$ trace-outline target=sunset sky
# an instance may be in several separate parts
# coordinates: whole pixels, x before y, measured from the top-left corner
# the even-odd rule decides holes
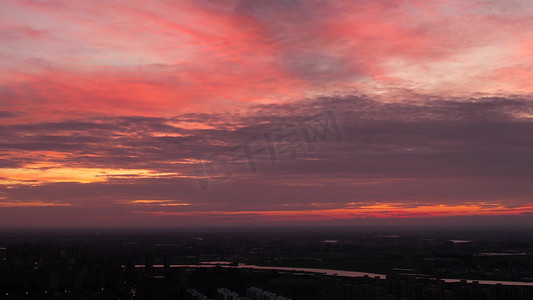
[[[137,1],[1,0],[0,9],[0,227],[145,226],[195,226],[267,224],[383,224],[421,221],[470,219],[489,224],[498,220],[532,220],[533,212],[533,2],[529,0],[439,0],[429,1],[253,0]]]

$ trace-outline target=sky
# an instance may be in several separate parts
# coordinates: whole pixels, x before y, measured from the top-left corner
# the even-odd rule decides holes
[[[289,225],[455,223],[467,220],[489,225],[531,221],[533,213],[533,71],[533,2],[526,0],[456,0],[413,1],[269,0],[127,1],[7,0],[0,1],[0,227],[57,227],[242,226],[278,224]]]

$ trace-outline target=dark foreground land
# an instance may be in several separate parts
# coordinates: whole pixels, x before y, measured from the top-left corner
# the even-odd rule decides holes
[[[0,234],[0,299],[195,299],[187,291],[193,289],[212,299],[220,299],[219,288],[225,288],[245,297],[249,288],[255,287],[292,299],[506,299],[533,299],[533,287],[460,282],[447,284],[437,278],[533,282],[533,235],[531,230],[452,230],[438,229],[421,231],[409,229],[363,228],[356,229],[336,228],[318,229],[256,228],[247,230],[156,230],[132,231],[120,230],[36,231],[6,231]],[[220,266],[207,268],[179,267],[175,265],[199,264],[203,262],[223,262],[231,267],[239,264],[334,269],[386,274],[387,279],[367,278],[350,278],[317,274],[268,270],[237,269]]]

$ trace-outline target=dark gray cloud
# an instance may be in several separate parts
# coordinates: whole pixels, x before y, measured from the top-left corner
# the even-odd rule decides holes
[[[97,118],[67,122],[1,126],[3,156],[0,162],[4,169],[45,162],[49,164],[78,168],[143,169],[159,173],[174,173],[156,178],[146,178],[135,174],[106,177],[104,182],[86,183],[48,183],[33,185],[17,183],[3,186],[1,196],[11,201],[41,201],[91,207],[122,206],[120,201],[140,199],[164,199],[176,202],[188,202],[190,206],[166,206],[164,211],[191,211],[216,210],[220,211],[335,208],[344,207],[349,203],[395,202],[410,205],[445,203],[496,202],[510,206],[528,204],[533,194],[533,122],[531,116],[532,100],[518,98],[440,99],[430,101],[406,103],[381,103],[363,96],[348,96],[312,99],[294,103],[252,106],[245,114],[218,115],[204,114],[179,115],[173,118],[120,117]],[[279,153],[274,165],[267,150],[253,155],[257,170],[252,172],[247,158],[235,159],[245,154],[241,148],[231,150],[251,137],[258,137],[250,146],[253,151],[265,146],[264,134],[298,127],[300,121],[328,110],[333,112],[343,138],[339,142],[331,133],[323,140],[318,139],[311,152],[305,143],[295,149],[295,158],[289,152]],[[209,179],[207,191],[201,192],[191,164],[193,160],[204,159],[217,151],[220,159],[213,165],[218,172],[231,171],[231,177],[224,179]],[[181,122],[195,122],[209,128],[189,129]],[[60,156],[40,156],[46,150],[65,154]],[[155,206],[141,206],[145,210],[162,209]]]
[[[14,113],[9,111],[0,111],[0,119],[12,118],[17,117],[17,114]]]

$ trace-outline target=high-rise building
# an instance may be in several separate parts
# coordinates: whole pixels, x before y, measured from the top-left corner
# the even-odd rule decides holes
[[[212,300],[203,294],[199,292],[194,289],[188,289],[187,291],[186,300]]]
[[[239,298],[239,294],[236,293],[231,291],[231,290],[224,288],[221,288],[217,289],[217,300],[235,300]]]
[[[241,296],[237,293],[225,288],[220,288],[218,289],[217,290],[217,296],[216,300],[250,300],[249,298],[245,297],[239,297]]]
[[[292,299],[286,297],[275,295],[277,294],[267,291],[265,291],[256,287],[252,287],[247,290],[247,297],[251,300],[290,300]]]

